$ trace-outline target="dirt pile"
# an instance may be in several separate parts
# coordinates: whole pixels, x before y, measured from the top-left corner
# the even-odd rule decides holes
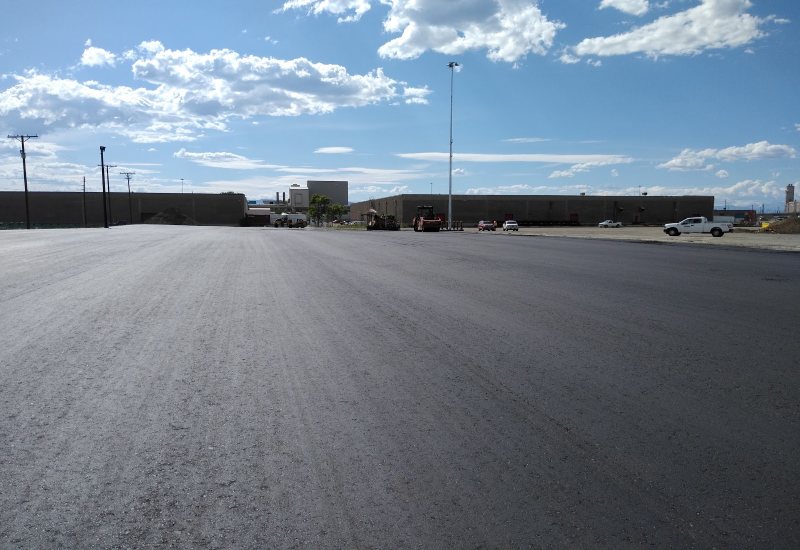
[[[800,233],[800,219],[794,216],[793,216],[783,220],[775,222],[771,222],[765,231],[783,234],[796,234]]]
[[[175,208],[169,208],[148,218],[144,223],[155,224],[178,225],[198,225],[195,220],[185,215]]]

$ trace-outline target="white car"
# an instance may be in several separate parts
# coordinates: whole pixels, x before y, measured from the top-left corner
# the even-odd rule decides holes
[[[519,227],[517,222],[513,220],[507,220],[503,222],[503,226],[502,227],[503,231],[518,231]]]
[[[599,223],[598,222],[598,227],[605,228],[615,227],[618,228],[622,227],[622,223],[611,220],[605,220]]]

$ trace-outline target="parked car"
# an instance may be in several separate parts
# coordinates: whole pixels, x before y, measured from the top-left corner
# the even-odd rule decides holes
[[[622,227],[622,223],[617,221],[609,220],[605,220],[599,223],[598,222],[598,227],[605,228],[609,228],[614,227],[618,228]]]
[[[492,221],[487,221],[481,220],[478,224],[478,230],[481,231],[494,231],[496,230],[496,226],[494,222]]]
[[[518,231],[519,227],[517,222],[513,220],[507,220],[503,222],[503,226],[502,227],[503,231]]]

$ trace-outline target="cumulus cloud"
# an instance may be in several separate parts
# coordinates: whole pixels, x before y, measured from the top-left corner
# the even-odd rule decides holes
[[[308,14],[318,15],[327,12],[338,16],[339,22],[349,22],[358,21],[371,7],[370,0],[288,0],[275,12],[284,12],[294,9],[305,9]]]
[[[389,5],[389,12],[382,25],[387,33],[401,35],[380,46],[378,52],[381,57],[399,59],[415,59],[427,51],[433,51],[447,55],[457,55],[469,51],[486,50],[488,58],[494,61],[515,63],[530,53],[544,55],[551,47],[557,32],[565,27],[563,23],[551,20],[539,9],[538,0],[450,0],[446,2],[439,0],[378,0],[382,4]],[[315,15],[326,13],[338,16],[340,22],[358,21],[377,0],[287,0],[277,12],[299,9]]]
[[[700,150],[684,149],[679,155],[668,161],[657,166],[672,171],[711,170],[715,167],[709,163],[710,159],[727,162],[746,161],[751,161],[770,158],[777,158],[784,157],[793,158],[797,155],[795,149],[789,145],[771,144],[766,140],[741,146],[734,146],[721,149],[708,149]]]
[[[113,53],[101,48],[88,45],[83,52],[80,62],[81,65],[93,67],[98,66],[115,66],[117,58]]]
[[[430,50],[447,55],[457,55],[468,51],[487,50],[487,58],[493,61],[516,62],[531,53],[543,55],[551,48],[557,32],[565,27],[564,23],[549,20],[540,10],[537,1],[527,0],[463,0],[444,2],[437,0],[391,0],[391,9],[384,23],[384,29],[389,33],[397,33],[401,35],[382,45],[377,52],[383,57],[401,59],[413,59]]]
[[[765,35],[762,27],[766,20],[750,14],[746,12],[752,5],[750,0],[703,0],[699,5],[674,14],[661,17],[651,23],[617,35],[585,39],[573,48],[573,54],[580,56],[609,56],[642,53],[652,57],[668,55],[693,55],[707,50],[740,47]]]
[[[609,8],[613,8],[628,14],[639,16],[646,14],[649,10],[649,5],[648,0],[601,0],[600,9]]]
[[[14,124],[35,121],[48,129],[84,127],[100,128],[125,135],[136,142],[149,143],[195,140],[205,132],[225,130],[230,119],[265,116],[297,116],[329,113],[344,107],[360,107],[384,102],[389,103],[404,99],[409,103],[425,103],[428,90],[389,78],[379,69],[363,74],[351,74],[341,65],[316,63],[304,58],[285,60],[275,58],[243,55],[227,49],[199,53],[191,50],[170,50],[157,41],[146,41],[118,58],[131,62],[132,76],[146,84],[140,87],[111,86],[92,81],[82,81],[34,72],[11,76],[15,84],[0,92],[0,115]]]
[[[728,178],[729,177],[729,173],[725,170],[718,170],[715,175],[719,178],[722,179]]]

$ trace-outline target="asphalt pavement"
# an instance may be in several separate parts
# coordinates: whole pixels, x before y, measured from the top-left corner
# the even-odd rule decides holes
[[[800,543],[800,347],[797,336],[800,254],[725,246],[671,246],[643,241],[491,234],[340,231],[303,229],[132,226],[107,229],[0,231],[0,547],[480,548],[555,547],[797,547]]]

